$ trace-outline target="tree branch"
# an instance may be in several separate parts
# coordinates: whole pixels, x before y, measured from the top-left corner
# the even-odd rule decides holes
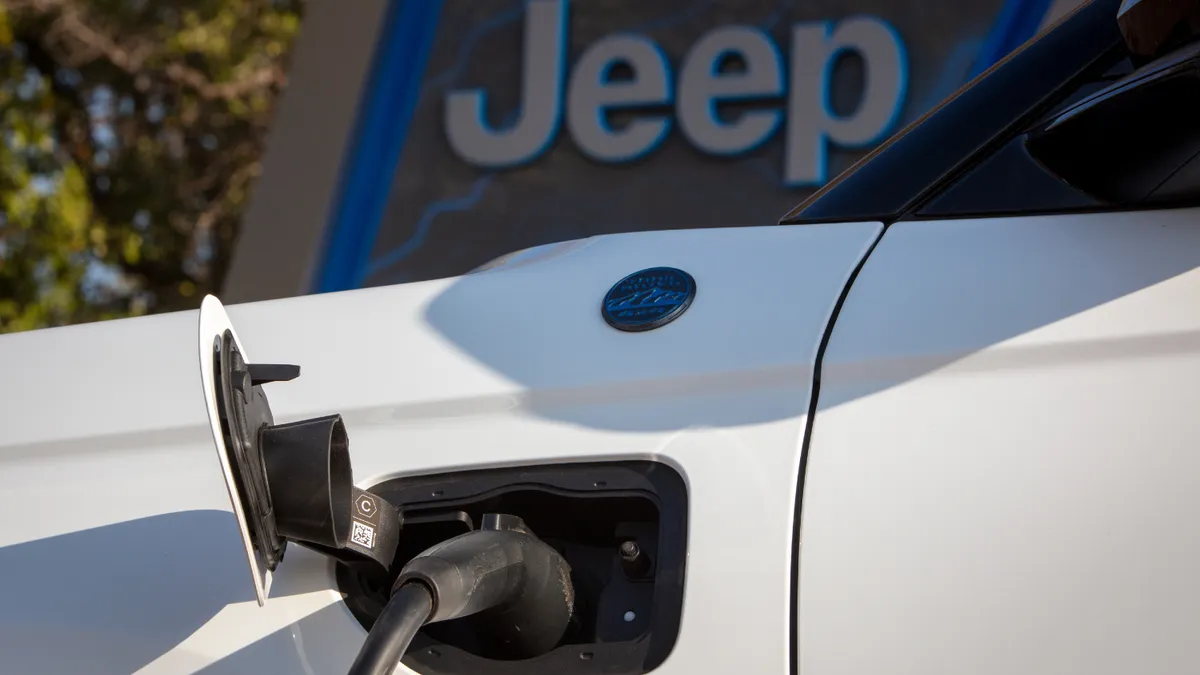
[[[274,65],[256,70],[239,79],[221,83],[213,83],[201,72],[175,62],[166,66],[164,73],[168,79],[180,85],[188,87],[207,100],[228,100],[237,99],[264,88],[282,88],[286,83],[286,75],[280,67]]]
[[[45,37],[45,44],[58,46],[63,50],[62,61],[76,68],[102,58],[132,76],[145,75],[154,69],[146,64],[159,48],[152,41],[126,39],[123,44],[89,18],[84,8],[72,0],[1,0],[13,11],[30,12],[42,18],[53,18]],[[188,88],[205,100],[234,100],[265,88],[281,88],[286,85],[286,73],[277,63],[254,70],[239,78],[228,82],[214,82],[205,74],[178,61],[173,61],[162,67],[160,72],[165,79],[178,86]]]
[[[251,161],[241,166],[230,176],[223,190],[198,217],[195,223],[195,234],[208,233],[216,222],[226,214],[230,205],[230,196],[234,193],[240,191],[244,192],[250,181],[259,174],[261,166],[258,161]]]

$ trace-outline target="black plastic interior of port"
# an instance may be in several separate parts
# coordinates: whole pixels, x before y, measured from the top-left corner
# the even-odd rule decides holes
[[[485,512],[519,515],[539,538],[557,548],[571,566],[576,596],[575,619],[557,648],[541,656],[516,662],[491,659],[478,648],[467,621],[450,621],[424,627],[413,642],[403,661],[408,667],[426,675],[592,673],[640,675],[662,664],[675,644],[681,615],[686,544],[687,500],[685,483],[676,471],[658,462],[639,461],[574,464],[473,471],[395,479],[370,487],[371,491],[402,507],[405,518],[395,568],[436,543],[476,528]],[[368,631],[384,605],[392,580],[369,566],[338,565],[337,582],[352,613]],[[633,541],[650,559],[650,568],[637,573],[620,559],[619,548],[626,541]]]

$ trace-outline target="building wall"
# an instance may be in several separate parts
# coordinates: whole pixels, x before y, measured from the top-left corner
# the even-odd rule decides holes
[[[352,3],[314,0],[298,46],[291,78],[224,293],[233,302],[460,275],[504,253],[551,242],[633,230],[767,225],[903,125],[915,119],[1080,0],[655,0],[358,0]]]
[[[268,139],[262,175],[258,178],[242,226],[222,295],[226,302],[242,302],[287,297],[308,293],[321,256],[329,215],[335,204],[348,146],[354,139],[361,98],[370,81],[371,65],[389,4],[388,0],[310,0],[302,29],[293,52],[288,87],[283,94]]]

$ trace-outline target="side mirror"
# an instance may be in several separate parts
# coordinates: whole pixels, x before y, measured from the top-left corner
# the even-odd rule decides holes
[[[1149,63],[1060,113],[1026,135],[1026,149],[1041,166],[1073,187],[1102,202],[1116,205],[1168,201],[1200,194],[1200,162],[1194,161],[1200,150],[1200,43],[1192,43]]]

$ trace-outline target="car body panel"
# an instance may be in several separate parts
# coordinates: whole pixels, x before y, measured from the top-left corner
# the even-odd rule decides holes
[[[794,498],[816,355],[835,305],[853,271],[883,229],[877,222],[835,225],[641,233],[597,238],[513,264],[454,279],[227,307],[239,339],[254,360],[302,365],[299,380],[265,385],[277,422],[340,412],[347,424],[356,483],[365,487],[391,477],[457,469],[613,459],[653,459],[672,465],[685,477],[689,496],[689,552],[682,623],[674,651],[655,672],[787,671],[790,645]],[[294,544],[275,573],[269,601],[258,607],[209,428],[197,357],[197,311],[9,335],[0,339],[0,368],[13,395],[3,410],[0,464],[0,649],[7,671],[23,673],[345,673],[365,635],[336,592],[331,562]],[[663,264],[693,274],[699,290],[690,309],[673,323],[646,333],[622,333],[603,323],[599,303],[611,285],[631,272]]]
[[[1195,393],[1200,374],[1200,209],[899,223],[889,227],[856,278],[833,329],[822,365],[821,388],[806,464],[799,569],[799,672],[951,674],[1189,672],[1200,670],[1195,634],[1199,596],[1200,426]]]

